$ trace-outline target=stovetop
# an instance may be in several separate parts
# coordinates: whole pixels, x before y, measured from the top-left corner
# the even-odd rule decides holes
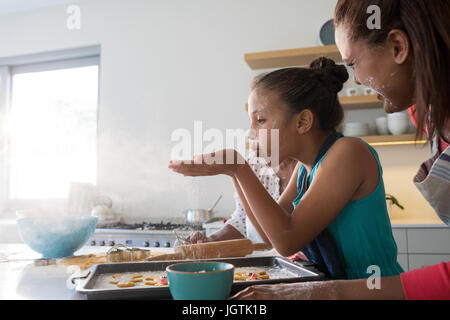
[[[160,223],[149,223],[145,221],[141,223],[134,223],[130,224],[124,223],[116,223],[99,227],[96,229],[105,229],[128,230],[134,230],[153,231],[151,230],[160,231],[185,230],[189,231],[190,230],[194,231],[197,230],[202,230],[202,227],[189,226],[185,224],[180,224],[168,222],[164,223],[162,220]]]
[[[185,238],[195,231],[204,232],[203,228],[197,229],[183,224],[170,222],[150,223],[145,221],[141,223],[116,223],[97,227],[94,233],[90,239],[90,246],[113,246],[117,244],[122,244],[127,246],[144,247],[174,247],[177,235],[174,232]]]

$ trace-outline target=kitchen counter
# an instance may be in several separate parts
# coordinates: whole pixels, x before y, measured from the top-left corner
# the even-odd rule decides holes
[[[393,229],[414,228],[446,228],[449,227],[445,224],[437,217],[434,219],[427,218],[407,217],[408,216],[401,218],[395,218],[391,219],[391,226]],[[225,224],[223,221],[215,221],[217,222],[207,223],[203,224],[203,227],[206,231],[206,235],[208,236],[221,229]]]
[[[440,219],[436,217],[436,219],[420,218],[416,218],[407,217],[403,218],[397,218],[391,219],[391,224],[392,228],[443,228],[448,227],[447,225],[443,223]]]
[[[52,300],[85,299],[84,295],[79,294],[66,283],[72,272],[65,266],[60,264],[45,266],[35,266],[33,260],[27,261],[16,261],[0,262],[0,300],[10,299],[13,300],[17,299],[32,300]],[[4,260],[5,258],[18,260],[25,259],[39,259],[41,255],[33,251],[24,244],[0,244],[0,260]],[[104,253],[111,247],[98,247],[86,246],[76,252],[76,255],[80,255],[92,253]],[[258,251],[248,256],[262,256],[273,255],[272,249],[268,251]],[[158,248],[154,251],[172,253],[173,248]]]

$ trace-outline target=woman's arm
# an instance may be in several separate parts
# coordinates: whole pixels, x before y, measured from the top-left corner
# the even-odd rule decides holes
[[[245,238],[236,228],[231,225],[227,224],[216,232],[208,236],[199,231],[195,232],[185,239],[193,244],[208,242],[221,241],[227,240],[240,239]]]
[[[405,299],[400,278],[400,276],[380,278],[380,288],[369,289],[367,283],[368,279],[323,281],[302,283],[281,284],[267,285],[255,285],[247,288],[237,293],[232,299],[247,300],[304,300],[302,299],[312,300],[401,300]]]
[[[240,233],[237,229],[232,226],[228,224],[227,223],[224,227],[209,236],[211,242],[212,241],[222,241],[226,240],[241,239],[246,237]]]

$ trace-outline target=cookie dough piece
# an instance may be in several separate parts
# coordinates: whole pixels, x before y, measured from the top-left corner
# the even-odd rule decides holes
[[[157,283],[153,286],[161,287],[162,286],[167,286],[161,283]]]
[[[260,276],[262,275],[266,275],[266,271],[262,270],[260,271],[253,272],[256,274]]]
[[[118,282],[117,287],[121,288],[134,287],[135,285],[135,283],[133,282],[125,282],[123,283],[119,283]]]

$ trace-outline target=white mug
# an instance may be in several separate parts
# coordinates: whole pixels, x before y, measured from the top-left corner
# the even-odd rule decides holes
[[[347,96],[356,96],[358,93],[356,88],[349,88],[346,90]]]
[[[390,133],[388,126],[388,121],[387,117],[383,116],[385,117],[380,117],[376,118],[376,130],[379,136],[380,135],[389,135]]]
[[[364,88],[364,94],[367,95],[371,95],[375,94],[375,91],[371,88],[368,87]]]

